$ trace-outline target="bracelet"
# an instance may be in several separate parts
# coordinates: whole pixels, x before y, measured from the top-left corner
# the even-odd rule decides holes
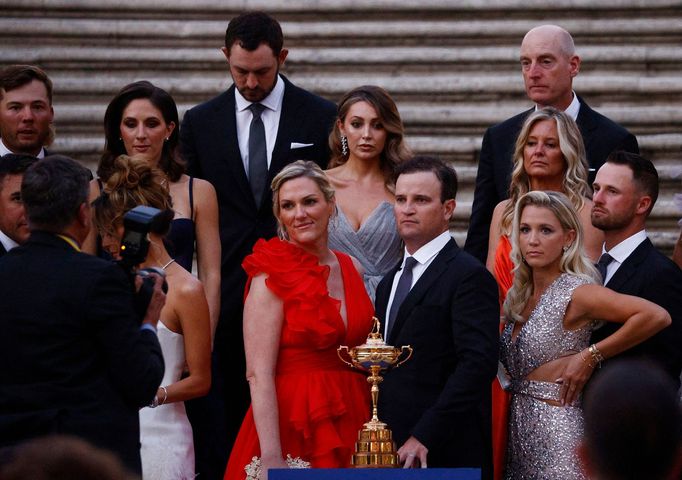
[[[596,344],[593,344],[589,346],[588,350],[591,356],[592,360],[595,364],[596,366],[601,367],[601,363],[604,361],[604,357],[597,347]]]
[[[581,360],[591,368],[594,369],[595,367],[595,363],[594,365],[593,361],[587,359],[584,354],[584,350],[580,350],[579,353]]]
[[[158,387],[163,391],[164,395],[162,400],[159,400],[159,399],[158,395],[155,395],[152,401],[148,406],[150,408],[155,408],[161,405],[165,404],[166,401],[168,397],[167,387],[163,386]]]

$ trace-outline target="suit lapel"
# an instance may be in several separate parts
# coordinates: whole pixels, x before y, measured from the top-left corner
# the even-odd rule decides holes
[[[383,334],[385,324],[388,320],[388,315],[386,311],[387,306],[394,278],[402,264],[402,259],[396,266],[385,275],[380,283],[377,287],[375,298],[375,315],[382,320],[381,330]]]
[[[233,84],[225,93],[223,98],[216,106],[213,113],[216,125],[224,125],[224,134],[210,136],[215,139],[214,152],[225,152],[223,158],[231,176],[239,187],[241,191],[241,198],[250,198],[254,209],[255,207],[255,201],[249,185],[247,176],[244,167],[238,141],[236,122],[235,88]]]
[[[593,111],[585,101],[581,97],[577,97],[580,103],[580,108],[576,122],[582,135],[585,146],[587,152],[591,151],[590,145],[593,141],[597,141],[600,139],[595,139],[592,133],[597,126],[594,121]]]
[[[408,294],[400,308],[390,334],[389,343],[394,342],[413,310],[418,305],[433,286],[438,279],[448,268],[451,261],[455,258],[459,251],[454,239],[450,239],[424,272]]]
[[[301,116],[306,112],[300,112],[300,97],[297,93],[295,86],[282,76],[285,85],[281,112],[276,141],[273,150],[271,162],[269,170],[269,183],[274,177],[274,172],[278,172],[288,163],[291,146],[291,139],[293,132],[296,132]]]
[[[647,238],[632,252],[620,266],[613,276],[605,286],[615,291],[621,291],[623,286],[634,276],[637,275],[640,266],[647,256],[650,250],[654,248],[650,240]]]

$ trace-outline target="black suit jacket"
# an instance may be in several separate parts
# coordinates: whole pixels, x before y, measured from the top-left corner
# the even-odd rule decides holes
[[[482,142],[471,217],[464,249],[485,263],[487,254],[490,223],[495,206],[501,201],[509,197],[509,189],[513,164],[513,156],[515,143],[525,120],[535,110],[532,108],[487,129]],[[588,163],[591,171],[587,182],[591,185],[596,172],[603,164],[610,153],[616,150],[624,150],[639,154],[637,139],[624,128],[589,107],[583,99],[578,97],[581,104],[576,122],[581,132],[585,146]]]
[[[491,478],[491,420],[490,415],[491,383],[496,373],[499,348],[499,310],[497,286],[492,276],[479,261],[457,247],[452,238],[432,262],[411,290],[399,310],[387,343],[397,346],[411,345],[414,350],[412,358],[398,368],[388,372],[381,386],[379,416],[393,431],[396,442],[401,445],[412,435],[428,448],[428,466],[433,467],[483,467],[483,478]],[[384,320],[396,267],[379,284],[376,297],[376,313]]]
[[[207,102],[190,109],[184,116],[180,136],[183,157],[187,161],[190,174],[208,180],[216,189],[219,208],[219,229],[222,249],[221,272],[221,313],[215,340],[215,351],[231,390],[231,407],[234,412],[235,434],[249,403],[248,386],[245,379],[245,366],[242,327],[243,299],[246,275],[241,266],[244,257],[251,253],[253,245],[260,238],[273,238],[276,234],[276,222],[272,212],[272,192],[267,188],[260,205],[256,205],[250,188],[240,152],[237,137],[235,97],[235,87],[233,84],[227,91]],[[268,187],[276,174],[286,165],[300,159],[312,160],[324,168],[329,160],[328,136],[336,115],[336,108],[333,103],[297,87],[283,77],[285,86],[280,121],[267,181]],[[312,145],[302,148],[290,148],[293,142]]]
[[[0,445],[5,446],[48,433],[74,434],[118,454],[128,468],[140,471],[138,410],[153,398],[162,379],[164,368],[160,347],[155,333],[141,329],[133,309],[131,287],[121,268],[110,262],[76,251],[62,239],[49,233],[33,232],[27,243],[10,251],[0,261],[0,361],[4,367],[0,369]]]
[[[638,357],[653,360],[665,369],[675,383],[679,388],[682,369],[682,270],[666,256],[657,251],[649,239],[645,239],[622,264],[605,286],[617,292],[637,296],[648,300],[666,309],[672,318],[672,323],[653,337],[613,358]],[[592,333],[591,343],[595,343],[605,338],[621,327],[617,324],[609,323]]]
[[[0,257],[1,257],[8,252],[7,251],[2,243],[0,243]]]
[[[249,184],[240,153],[237,137],[234,84],[227,91],[207,102],[190,109],[184,116],[181,131],[181,144],[183,157],[187,161],[190,174],[208,180],[216,189],[219,204],[220,232],[222,247],[222,273],[223,311],[241,307],[245,276],[241,266],[244,257],[250,253],[256,240],[260,238],[270,238],[276,235],[276,224],[272,211],[272,196],[269,187],[263,197],[261,205],[256,205]],[[273,177],[286,165],[298,159],[312,160],[325,168],[329,158],[328,135],[336,114],[336,108],[334,104],[297,87],[283,77],[285,87],[281,116],[276,141],[268,174],[268,187]],[[313,145],[305,148],[290,149],[292,142]]]

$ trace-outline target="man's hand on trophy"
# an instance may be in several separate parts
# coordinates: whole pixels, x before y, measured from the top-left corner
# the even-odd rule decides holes
[[[427,459],[428,449],[414,437],[410,435],[410,438],[402,445],[398,451],[399,461],[403,464],[403,468],[427,468]]]

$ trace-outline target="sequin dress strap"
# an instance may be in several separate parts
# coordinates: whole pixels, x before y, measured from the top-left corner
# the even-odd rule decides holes
[[[580,277],[564,273],[557,278],[543,293],[537,305],[523,325],[516,338],[512,341],[513,324],[508,323],[502,336],[502,344],[501,358],[513,379],[523,379],[531,372],[540,366],[554,359],[582,350],[588,343],[592,328],[592,324],[573,330],[566,330],[563,326],[563,320],[574,290],[588,281]]]
[[[515,394],[527,395],[542,400],[561,401],[561,384],[552,382],[528,380],[513,380],[511,386],[511,391]]]

